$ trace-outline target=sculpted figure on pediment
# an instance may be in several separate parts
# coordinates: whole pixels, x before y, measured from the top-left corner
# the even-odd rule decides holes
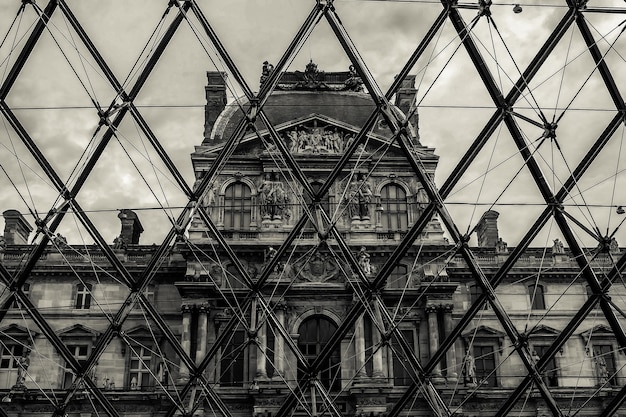
[[[283,139],[287,145],[292,154],[339,154],[343,152],[347,146],[346,142],[353,140],[354,136],[343,131],[339,128],[332,126],[319,126],[316,120],[311,124],[300,124],[283,133]]]

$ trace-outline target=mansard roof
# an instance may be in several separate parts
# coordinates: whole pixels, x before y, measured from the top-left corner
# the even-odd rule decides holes
[[[268,99],[263,109],[269,120],[276,125],[306,116],[314,113],[327,116],[333,119],[340,120],[350,125],[361,128],[375,107],[370,96],[361,92],[291,91],[275,91]],[[244,114],[240,107],[246,109],[249,104],[247,100],[240,100],[241,107],[237,102],[229,104],[217,119],[210,137],[212,143],[229,139]],[[260,129],[265,127],[258,121],[256,126]]]

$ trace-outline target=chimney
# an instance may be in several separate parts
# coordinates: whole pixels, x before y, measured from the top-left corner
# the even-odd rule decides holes
[[[205,92],[207,103],[205,106],[205,115],[204,138],[203,144],[207,144],[216,120],[227,104],[226,87],[226,79],[227,75],[225,72],[211,71],[207,71],[207,76],[208,82],[205,88]]]
[[[118,217],[121,221],[121,232],[120,236],[125,243],[132,244],[139,244],[140,235],[144,230],[139,220],[137,215],[132,210],[126,209],[122,209],[118,215]]]
[[[4,238],[7,245],[19,245],[28,244],[28,240],[29,234],[33,231],[33,227],[29,224],[19,211],[15,210],[7,210],[2,213],[5,221]]]
[[[484,212],[481,218],[476,229],[478,240],[478,247],[488,247],[492,248],[496,247],[499,237],[497,222],[499,216],[498,212],[491,210]]]
[[[415,99],[417,91],[415,87],[415,83],[416,75],[407,75],[403,81],[396,94],[395,101],[395,106],[399,108],[404,114],[406,116],[409,112],[411,108],[415,103]],[[415,130],[416,139],[419,139],[419,117],[416,110],[413,115],[409,120],[409,121]]]

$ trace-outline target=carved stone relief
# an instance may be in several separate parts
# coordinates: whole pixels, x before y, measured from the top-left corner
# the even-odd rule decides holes
[[[296,154],[340,154],[351,144],[355,137],[355,134],[335,126],[329,125],[318,125],[317,121],[307,123],[303,123],[294,127],[283,134],[283,138],[291,153]]]

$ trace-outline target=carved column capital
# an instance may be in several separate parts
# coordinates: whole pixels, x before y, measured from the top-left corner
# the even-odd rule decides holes
[[[194,306],[193,306],[189,304],[183,304],[181,307],[181,311],[183,314],[187,314],[192,312]]]
[[[435,304],[427,304],[425,308],[425,312],[428,314],[435,313],[439,310],[440,306]]]

